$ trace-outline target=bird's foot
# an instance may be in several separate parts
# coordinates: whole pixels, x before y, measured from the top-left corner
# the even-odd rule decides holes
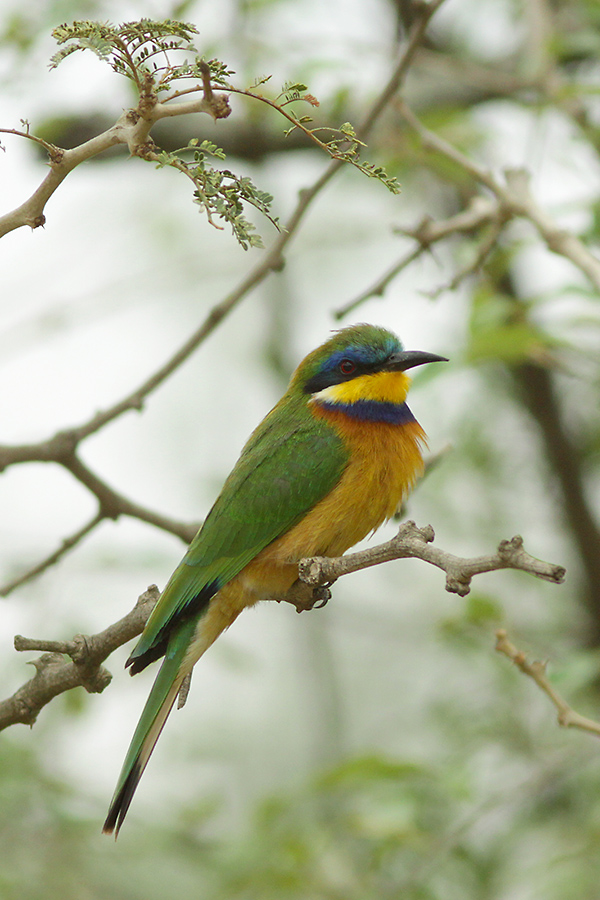
[[[285,595],[278,599],[288,602],[295,606],[297,613],[305,611],[324,607],[331,598],[330,585],[325,585],[311,586],[299,580],[297,580],[288,591]]]

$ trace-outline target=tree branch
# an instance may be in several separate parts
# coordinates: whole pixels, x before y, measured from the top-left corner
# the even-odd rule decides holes
[[[397,536],[388,542],[364,551],[337,558],[308,558],[299,562],[299,579],[287,594],[277,599],[292,604],[298,612],[321,607],[332,597],[328,586],[343,575],[395,559],[418,558],[430,563],[446,572],[446,590],[464,596],[469,592],[471,579],[475,574],[509,568],[520,570],[554,583],[562,583],[566,571],[560,566],[538,560],[525,551],[520,537],[501,542],[496,554],[472,558],[461,558],[431,545],[434,535],[431,525],[419,530],[411,520],[401,526]],[[134,609],[119,621],[98,634],[89,637],[78,635],[70,641],[54,641],[15,637],[15,648],[19,651],[39,650],[44,655],[32,663],[37,673],[11,697],[0,703],[0,730],[16,723],[33,724],[42,708],[56,696],[75,687],[82,686],[90,693],[102,692],[112,677],[101,665],[113,651],[142,632],[145,624],[160,595],[157,587],[153,584],[140,596]],[[180,702],[185,702],[185,691]]]
[[[102,133],[72,149],[57,148],[27,133],[16,132],[12,129],[0,129],[4,133],[18,134],[44,144],[49,152],[50,171],[36,190],[25,202],[0,218],[0,238],[11,231],[28,224],[33,229],[45,224],[46,219],[44,213],[47,202],[69,173],[82,163],[118,144],[125,144],[133,156],[143,156],[152,127],[161,119],[170,116],[201,112],[209,113],[213,118],[222,118],[229,115],[230,109],[224,96],[212,94],[210,101],[206,97],[173,106],[166,106],[162,103],[148,104],[142,95],[137,108],[124,111],[113,126]]]
[[[461,558],[433,546],[434,532],[432,527],[419,528],[411,520],[400,526],[398,533],[392,540],[366,550],[333,559],[318,557],[302,560],[299,565],[300,580],[311,586],[330,584],[343,575],[396,559],[413,558],[421,559],[443,570],[446,574],[446,590],[464,596],[469,593],[471,581],[474,575],[504,569],[517,569],[557,584],[563,583],[566,570],[561,566],[545,562],[529,555],[523,547],[523,539],[519,536],[500,542],[496,554],[471,558]]]
[[[6,596],[18,587],[40,574],[60,560],[65,554],[76,546],[105,519],[115,520],[124,515],[138,519],[176,536],[189,544],[198,529],[199,523],[184,523],[135,503],[112,488],[82,462],[75,451],[80,438],[76,428],[69,432],[59,432],[47,441],[34,445],[0,446],[0,472],[10,465],[34,461],[53,462],[62,466],[98,500],[98,510],[94,517],[61,542],[60,547],[48,556],[17,577],[0,587],[0,596]]]
[[[372,297],[382,296],[389,285],[400,273],[434,244],[456,234],[471,234],[492,223],[495,229],[501,228],[498,202],[476,195],[466,209],[444,221],[435,221],[427,216],[413,229],[397,229],[398,233],[413,239],[417,245],[388,270],[372,285],[346,304],[335,311],[335,318],[339,320],[354,310],[360,305]],[[482,252],[480,252],[465,274],[470,273],[477,263]]]
[[[59,547],[52,553],[21,575],[14,579],[0,586],[0,596],[6,597],[14,590],[41,574],[59,561],[68,552],[75,547],[105,518],[101,513],[97,513],[86,523],[72,534],[63,539]]]
[[[532,223],[547,246],[549,250],[571,261],[586,277],[595,289],[600,293],[600,259],[590,252],[583,242],[568,230],[562,228],[542,209],[538,206],[529,189],[530,175],[523,169],[510,169],[505,172],[506,181],[504,185],[497,181],[488,170],[483,169],[440,136],[426,128],[403,100],[397,100],[397,106],[400,113],[406,121],[419,135],[425,146],[451,160],[483,186],[487,187],[495,196],[501,205],[504,215],[524,218]]]
[[[558,725],[567,728],[577,728],[600,737],[600,723],[583,716],[572,709],[549,682],[546,673],[547,663],[539,661],[529,662],[523,652],[518,650],[508,639],[506,631],[501,629],[496,632],[496,650],[509,658],[520,670],[534,681],[542,691],[546,694],[557,710],[558,714]]]
[[[44,654],[32,663],[35,668],[35,676],[8,698],[0,703],[0,730],[17,723],[33,725],[39,713],[53,698],[70,689],[81,686],[91,693],[101,693],[113,678],[101,664],[114,650],[141,633],[149,615],[160,595],[157,587],[153,584],[139,598],[134,608],[128,615],[98,634],[90,637],[78,635],[68,642],[60,642],[28,639],[21,636],[15,636],[15,649],[20,651],[31,650],[43,650]]]

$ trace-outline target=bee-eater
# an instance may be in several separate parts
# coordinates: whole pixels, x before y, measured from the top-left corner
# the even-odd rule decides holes
[[[313,556],[339,556],[391,516],[423,470],[421,448],[426,436],[405,402],[410,380],[405,371],[415,366],[445,359],[432,353],[404,350],[397,336],[381,327],[365,324],[344,328],[304,359],[293,374],[287,391],[250,437],[204,523],[168,583],[126,665],[134,675],[159,658],[164,658],[132,739],[103,829],[107,834],[120,829],[146,765],[183,682],[199,658],[244,608],[263,600],[281,599],[298,579],[298,560]]]

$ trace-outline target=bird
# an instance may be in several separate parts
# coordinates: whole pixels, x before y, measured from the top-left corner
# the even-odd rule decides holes
[[[126,664],[133,676],[158,659],[163,659],[127,753],[102,831],[118,835],[143,772],[179,692],[200,657],[243,610],[263,600],[284,599],[290,590],[314,590],[298,582],[298,561],[313,556],[338,557],[392,516],[422,473],[426,435],[405,402],[410,383],[407,369],[447,359],[431,352],[405,350],[397,335],[379,325],[359,324],[341,329],[299,363],[283,396],[252,433],[203,524],[169,580]]]

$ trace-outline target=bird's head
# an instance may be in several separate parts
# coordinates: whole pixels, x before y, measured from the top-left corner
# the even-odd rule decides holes
[[[404,350],[398,337],[384,328],[368,324],[361,324],[340,330],[330,339],[307,356],[298,367],[292,378],[291,386],[305,395],[335,403],[353,403],[359,400],[372,400],[399,404],[405,401],[411,379],[404,373],[409,369],[429,362],[446,361],[444,357],[429,352]]]

